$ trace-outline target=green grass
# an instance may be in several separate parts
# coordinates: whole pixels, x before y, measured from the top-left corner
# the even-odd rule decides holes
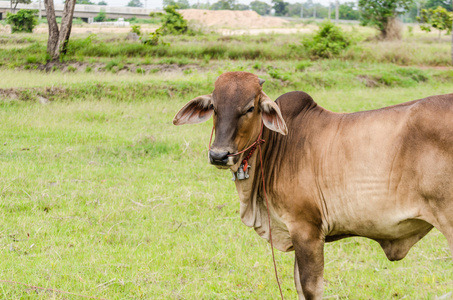
[[[81,73],[45,73],[18,71],[0,71],[2,92],[16,90],[21,100],[2,97],[0,111],[0,279],[109,299],[278,299],[269,245],[240,221],[238,196],[227,172],[219,171],[207,163],[207,144],[212,123],[177,127],[171,124],[173,115],[186,102],[196,95],[210,92],[218,71],[186,75],[103,74]],[[326,245],[325,297],[345,299],[433,299],[453,290],[453,265],[445,238],[437,231],[433,231],[413,248],[402,262],[389,262],[376,242],[359,238],[348,239]],[[369,70],[338,60],[296,68],[302,69],[294,78],[301,79],[312,72],[318,74],[310,81],[285,85],[268,75],[264,90],[273,98],[296,87],[308,91],[320,105],[334,111],[348,112],[371,109],[433,95],[451,92],[451,81],[434,80],[437,71],[373,65]],[[75,296],[40,291],[14,284],[0,283],[0,299],[79,299]],[[276,252],[276,258],[285,299],[296,299],[292,276],[293,253]],[[386,72],[403,81],[415,80],[410,84],[378,85],[371,88],[362,83],[352,84],[356,75],[383,76]],[[52,102],[44,106],[35,100],[37,95],[48,97]],[[284,62],[277,62],[274,68],[289,70]],[[254,61],[246,65],[253,69]]]

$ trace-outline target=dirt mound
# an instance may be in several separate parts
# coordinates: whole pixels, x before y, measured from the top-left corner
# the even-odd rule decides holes
[[[283,19],[275,17],[262,17],[254,11],[242,11],[220,10],[216,11],[210,10],[187,9],[179,11],[185,19],[197,21],[207,26],[214,27],[244,28],[260,28],[281,27],[290,22]]]

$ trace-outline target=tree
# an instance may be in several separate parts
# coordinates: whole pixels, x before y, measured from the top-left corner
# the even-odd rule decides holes
[[[200,2],[195,3],[190,6],[190,8],[197,9],[204,9],[208,10],[212,9],[210,4],[208,0],[207,2],[200,3]]]
[[[31,0],[10,0],[10,4],[11,12],[14,13],[15,13],[16,8],[19,3],[22,4],[30,4],[31,2]]]
[[[76,4],[87,5],[95,5],[95,3],[89,0],[77,0],[76,3]]]
[[[339,7],[339,19],[348,20],[358,20],[360,16],[360,15],[355,2],[345,2],[347,3],[340,4]]]
[[[216,2],[211,6],[212,11],[213,10],[234,10],[234,0],[220,0]]]
[[[288,12],[288,7],[289,3],[282,0],[272,0],[271,3],[273,4],[273,8],[275,11],[275,15],[278,16],[283,16],[287,14]]]
[[[423,9],[421,12],[420,17],[417,18],[418,21],[425,24],[420,25],[420,28],[425,31],[429,32],[431,31],[431,27],[439,30],[439,39],[440,41],[442,31],[447,31],[449,34],[452,29],[452,25],[453,13],[448,12],[444,7],[439,6],[435,9]]]
[[[130,0],[127,5],[127,7],[143,7],[143,3],[139,0]]]
[[[234,5],[234,10],[244,11],[249,10],[250,10],[250,6],[245,4],[239,3],[238,3]]]
[[[383,39],[401,39],[401,30],[398,26],[397,16],[407,10],[408,10],[414,0],[359,0],[359,6],[361,13],[361,20],[362,25],[370,25],[379,29]]]
[[[97,5],[102,6],[107,6],[108,5],[107,2],[103,1],[99,1]]]
[[[60,59],[60,54],[66,54],[68,44],[71,31],[74,11],[76,0],[67,0],[64,4],[64,8],[62,16],[60,28],[59,29],[56,20],[54,4],[53,0],[44,0],[45,7],[46,11],[46,17],[48,22],[49,32],[49,36],[47,46],[47,51],[52,61]]]
[[[302,5],[301,3],[290,3],[288,6],[288,16],[293,17],[300,17],[301,13],[301,9]]]
[[[20,9],[16,14],[7,13],[6,22],[11,25],[11,33],[22,32],[26,32],[30,33],[34,30],[32,29],[39,23],[35,14],[39,11],[37,10]]]
[[[452,0],[428,0],[425,5],[424,8],[436,8],[439,6],[443,7],[444,8],[448,11],[452,11]]]
[[[169,5],[177,5],[179,9],[186,9],[190,8],[190,4],[189,4],[188,0],[163,0],[163,7],[165,7]]]

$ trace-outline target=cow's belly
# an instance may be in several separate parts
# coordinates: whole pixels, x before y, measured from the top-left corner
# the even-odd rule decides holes
[[[352,224],[345,224],[337,223],[334,229],[326,235],[334,240],[339,239],[335,237],[359,236],[377,240],[394,240],[407,238],[429,229],[432,228],[432,225],[422,220],[413,218],[405,218],[397,219],[388,217],[390,218],[382,218],[369,220],[363,219],[351,221]]]
[[[410,236],[431,226],[423,220],[422,212],[424,207],[419,195],[414,192],[410,192],[409,189],[400,193],[395,193],[389,192],[388,186],[388,181],[368,180],[366,184],[361,184],[356,182],[355,188],[353,192],[345,192],[339,197],[332,197],[331,201],[328,201],[327,232],[327,236],[346,235],[353,235],[366,237],[374,239],[398,239]]]

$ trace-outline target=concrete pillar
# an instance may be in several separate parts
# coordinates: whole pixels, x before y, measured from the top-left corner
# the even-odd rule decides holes
[[[335,19],[337,24],[339,21],[339,0],[336,0],[335,15]]]

